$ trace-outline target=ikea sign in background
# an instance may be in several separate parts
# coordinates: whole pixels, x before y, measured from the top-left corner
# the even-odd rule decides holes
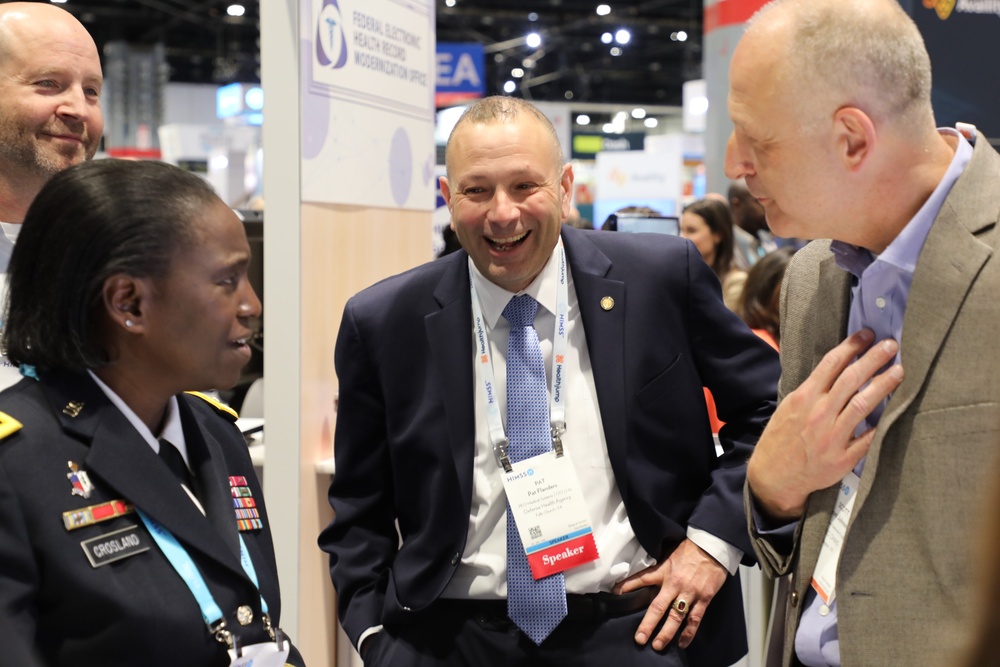
[[[483,97],[485,93],[485,59],[483,45],[479,43],[440,43],[436,44],[436,90],[435,101],[438,108],[452,106]]]

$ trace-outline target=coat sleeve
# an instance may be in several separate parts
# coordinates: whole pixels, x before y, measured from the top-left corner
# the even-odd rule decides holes
[[[699,258],[692,256],[693,245],[688,244],[689,316],[693,351],[703,384],[712,392],[720,419],[725,423],[719,434],[722,453],[712,474],[711,484],[702,495],[691,516],[689,525],[703,529],[744,552],[743,564],[752,565],[755,561],[744,518],[743,491],[746,475],[746,462],[776,406],[776,389],[780,371],[777,354],[724,305],[710,268]]]
[[[335,440],[336,474],[330,488],[329,499],[335,513],[334,521],[320,534],[319,546],[330,555],[331,578],[338,595],[338,616],[354,646],[365,629],[380,625],[389,574],[398,546],[398,535],[395,527],[393,489],[388,447],[385,400],[379,383],[379,372],[360,332],[352,300],[347,304],[336,344],[335,364],[339,382],[339,404]]]
[[[748,485],[745,485],[744,494],[745,515],[749,533],[763,572],[773,578],[783,576],[791,572],[803,523],[798,521],[782,526],[764,526],[760,516],[755,512],[754,501]],[[780,319],[792,325],[784,327],[785,333],[796,332],[784,336],[781,356],[783,372],[778,385],[778,401],[782,400],[804,381],[809,370],[801,350],[802,335],[798,331],[800,322],[804,321],[801,312],[795,312],[791,309],[789,296],[794,287],[789,286],[806,280],[807,270],[801,268],[803,259],[811,249],[793,256],[786,271],[780,293]]]

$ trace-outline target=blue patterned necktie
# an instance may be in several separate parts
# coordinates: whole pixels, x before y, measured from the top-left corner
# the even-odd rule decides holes
[[[530,295],[511,298],[502,314],[510,324],[507,357],[507,432],[510,461],[515,462],[551,451],[550,427],[545,369],[537,334],[532,324],[539,305]],[[507,567],[508,615],[532,641],[539,645],[567,615],[567,607],[564,575],[559,573],[537,581],[533,578],[509,504],[507,510]]]

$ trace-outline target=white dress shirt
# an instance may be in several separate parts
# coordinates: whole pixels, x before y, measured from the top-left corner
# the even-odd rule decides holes
[[[633,530],[611,468],[584,329],[572,275],[568,268],[567,352],[565,361],[566,387],[566,432],[562,439],[567,456],[571,459],[584,493],[600,559],[565,571],[566,591],[572,595],[611,591],[615,583],[657,562],[640,545]],[[506,498],[487,425],[486,400],[478,365],[470,358],[474,371],[476,437],[469,533],[462,559],[442,597],[465,599],[502,599],[506,597]],[[501,312],[514,294],[487,280],[469,260],[478,294],[491,350],[500,413],[506,416],[506,354],[510,327]],[[539,275],[521,294],[530,294],[540,305],[534,322],[545,363],[551,393],[552,353],[555,321],[558,260],[550,259]],[[690,528],[687,535],[732,572],[737,568],[743,552],[702,531]],[[469,335],[474,336],[471,321]]]

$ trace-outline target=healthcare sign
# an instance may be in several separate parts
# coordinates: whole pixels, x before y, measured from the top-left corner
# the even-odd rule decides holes
[[[302,13],[300,29],[303,82],[302,119],[303,201],[424,210],[433,209],[435,149],[433,141],[435,65],[435,30],[434,3],[430,0],[301,0]],[[372,133],[373,126],[387,130]]]

